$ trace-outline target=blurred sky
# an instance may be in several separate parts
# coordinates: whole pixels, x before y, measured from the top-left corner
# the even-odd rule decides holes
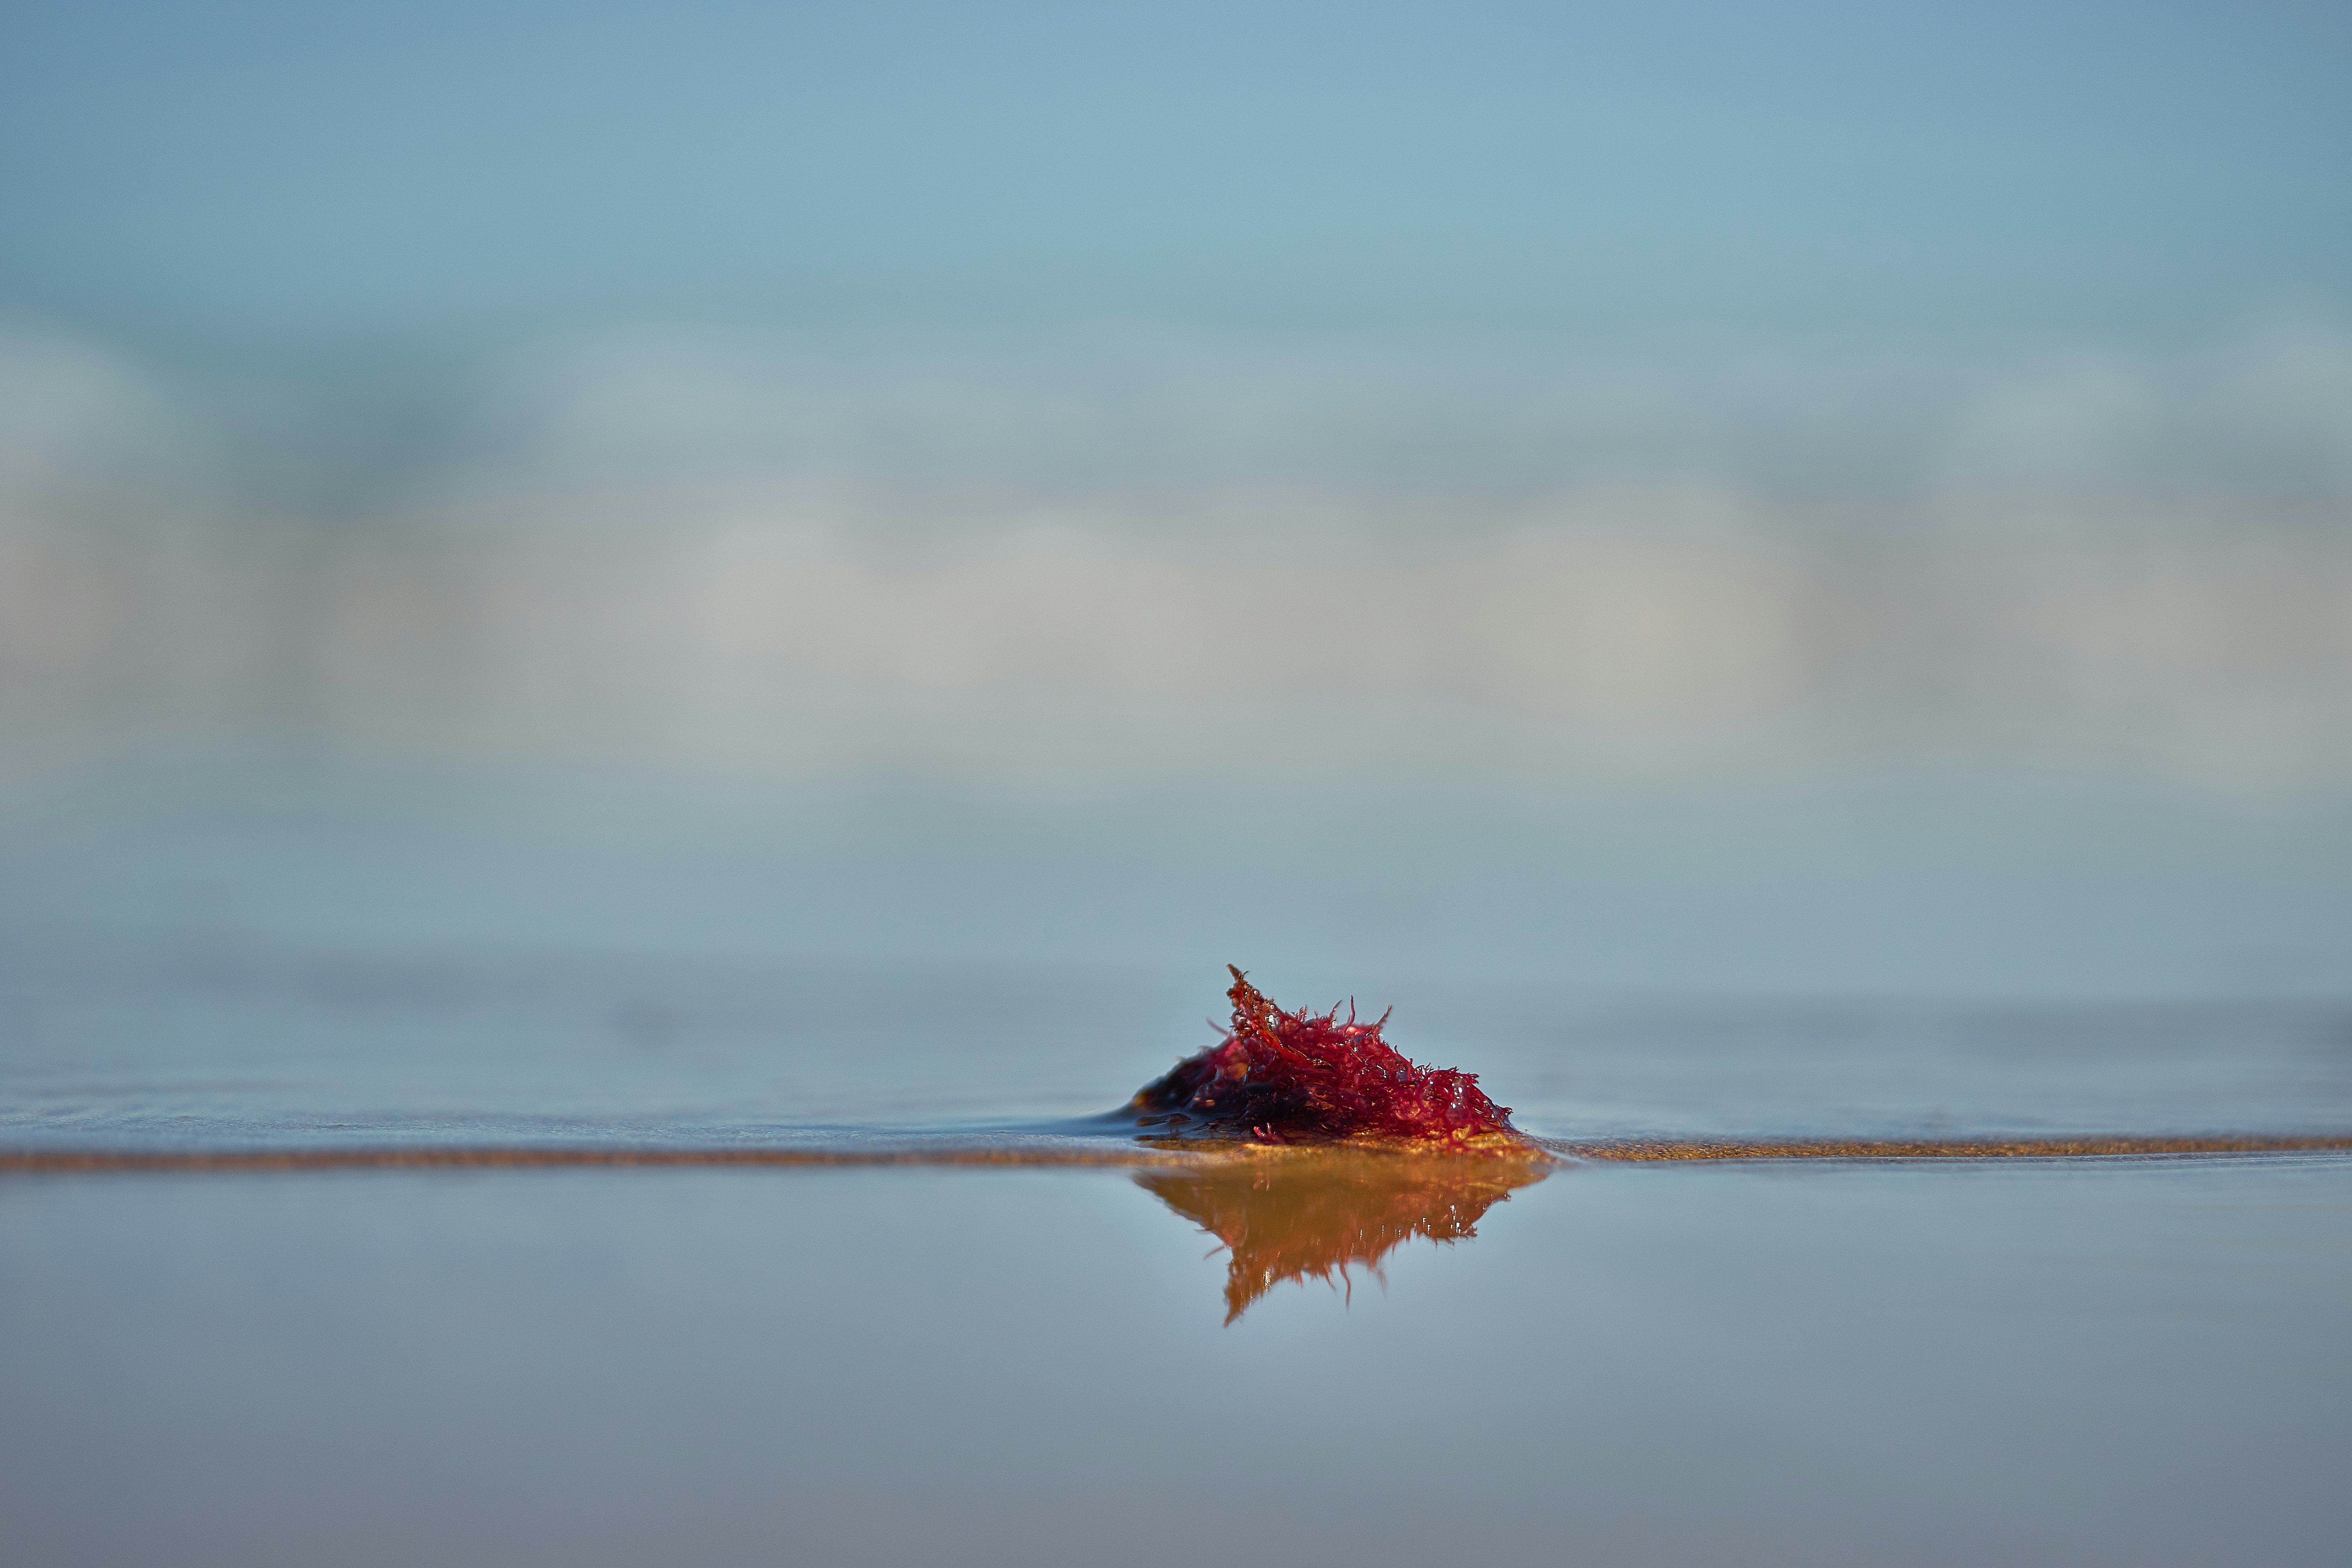
[[[774,949],[1117,953],[1387,955],[1677,983],[2328,988],[2352,973],[2352,13],[2334,5],[96,5],[0,11],[0,926],[145,924],[395,941],[761,942]],[[1286,890],[1234,900],[1226,861],[1257,865]]]
[[[919,324],[1139,317],[1265,327],[2049,331],[2179,339],[2270,304],[2342,300],[2351,282],[2352,13],[2329,4],[1626,5],[753,5],[106,3],[7,7],[0,51],[0,299],[101,332],[231,353],[351,347],[635,317]]]

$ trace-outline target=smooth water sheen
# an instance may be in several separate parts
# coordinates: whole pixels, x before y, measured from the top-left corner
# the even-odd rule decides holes
[[[14,1178],[1,1186],[0,1505],[23,1563],[380,1563],[1421,1562],[1509,1553],[1607,1562],[2207,1563],[2329,1560],[2352,1524],[2340,1469],[2352,1437],[2352,1163],[2310,1157],[2160,1163],[1574,1168],[1507,1195],[1465,1244],[1400,1248],[1381,1279],[1277,1288],[1226,1327],[1226,1263],[1150,1184],[1107,1171],[576,1172]]]
[[[1112,1168],[393,1169],[0,1173],[0,1494],[13,1563],[233,1564],[1413,1562],[1509,1554],[1635,1563],[2203,1563],[2326,1560],[2352,1531],[2340,1462],[2352,1445],[2352,1161],[2340,1152],[2211,1157],[1624,1164],[1385,1160],[1295,1152],[1219,1163],[1153,1149],[1098,1114],[1205,1037],[1216,976],[477,956],[364,959],[179,943],[18,942],[0,967],[0,1152],[22,1155],[662,1151],[1145,1162]],[[1608,1001],[1402,978],[1391,1037],[1415,1058],[1469,1067],[1548,1138],[1925,1138],[2352,1132],[2352,1009],[2321,1001],[2093,1006]]]
[[[1132,1134],[1093,1121],[1214,1035],[1204,1019],[1223,1013],[1223,974],[1005,966],[770,965],[747,961],[411,953],[373,958],[187,942],[18,940],[0,952],[0,1149],[141,1151],[418,1146],[866,1149],[989,1145],[1126,1152]],[[1403,976],[1393,980],[1391,1040],[1417,1061],[1471,1068],[1525,1131],[1547,1138],[1957,1139],[2005,1136],[2352,1133],[2352,1004],[2325,999],[2085,1004],[1621,999]],[[1264,975],[1280,1000],[1314,999]]]

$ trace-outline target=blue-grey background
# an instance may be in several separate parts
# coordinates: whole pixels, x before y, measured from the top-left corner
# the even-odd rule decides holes
[[[1420,977],[1506,974],[1586,993],[2342,997],[2352,964],[2352,21],[2336,5],[11,5],[0,24],[0,912],[11,942],[381,955],[718,952],[772,960],[1127,964],[1172,983],[1239,959],[1276,988],[1409,997]]]
[[[1358,996],[1412,1056],[1467,1068],[1538,1134],[2345,1133],[2352,1110],[2352,9],[2323,4],[817,5],[0,4],[0,1151],[546,1143],[862,1147],[929,1139],[1132,1155],[1104,1110],[1206,1039],[1228,960],[1293,1005]],[[1213,1241],[1117,1171],[495,1171],[0,1175],[0,1517],[40,1562],[1086,1562],[1517,1553],[1641,1561],[2210,1563],[2314,1558],[2346,1538],[2347,1162],[2307,1152],[2244,1159],[1564,1166],[1483,1215],[1476,1237],[1354,1262],[1350,1295],[1283,1284],[1227,1329]]]
[[[1254,332],[1301,328],[1783,328],[1806,333],[2039,331],[2179,340],[2282,300],[2341,296],[2347,270],[2344,76],[2352,23],[2330,5],[384,5],[130,4],[11,8],[5,26],[5,276],[13,305],[112,331],[242,353],[457,339],[640,314],[908,323],[1160,318]]]

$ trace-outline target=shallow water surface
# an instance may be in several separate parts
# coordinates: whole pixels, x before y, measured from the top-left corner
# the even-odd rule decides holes
[[[1091,1120],[1213,1037],[1205,1017],[1224,1012],[1223,972],[960,964],[786,964],[732,960],[501,952],[341,952],[181,940],[32,938],[0,942],[0,1149],[195,1150],[481,1145],[847,1149],[1009,1142],[1075,1152],[1130,1143]],[[2116,1004],[1642,997],[1382,973],[1357,978],[1397,1005],[1389,1038],[1415,1060],[1471,1068],[1529,1133],[1558,1138],[1876,1138],[2352,1133],[2352,1003],[2319,997]],[[1288,1005],[1328,1004],[1327,976],[1261,975]]]
[[[2352,1526],[2339,1470],[2352,1436],[2352,1162],[2312,1155],[2216,1162],[1571,1168],[1494,1197],[1450,1247],[1407,1239],[1377,1279],[1276,1284],[1234,1317],[1233,1262],[1192,1222],[1234,1232],[1249,1194],[1108,1171],[579,1171],[13,1178],[1,1186],[0,1498],[24,1562],[408,1563],[1412,1561],[1510,1551],[1570,1561],[2210,1563],[2326,1559]]]
[[[1675,1163],[1404,1160],[1290,1152],[1208,1161],[1098,1115],[1203,1038],[1214,987],[1169,973],[763,967],[677,961],[303,956],[247,949],[50,942],[13,945],[0,963],[0,1512],[25,1563],[1097,1563],[1422,1561],[1500,1552],[1609,1562],[2213,1563],[2327,1558],[2352,1528],[2338,1474],[2352,1437],[2352,1155],[2323,1151],[2215,1157]],[[2116,1005],[1656,1002],[1402,978],[1392,1038],[1416,1058],[1469,1067],[1546,1138],[1948,1140],[2352,1132],[2352,1012],[2326,1001]],[[979,1166],[40,1171],[64,1156],[324,1158],[480,1152],[982,1157]]]

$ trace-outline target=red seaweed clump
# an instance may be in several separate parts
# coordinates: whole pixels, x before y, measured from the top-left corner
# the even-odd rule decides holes
[[[1222,1041],[1181,1063],[1137,1093],[1132,1103],[1140,1121],[1180,1132],[1196,1130],[1242,1135],[1265,1143],[1368,1137],[1457,1143],[1481,1135],[1511,1134],[1507,1107],[1496,1106],[1477,1086],[1474,1073],[1417,1066],[1387,1044],[1381,1034],[1388,1017],[1361,1023],[1350,1003],[1344,1022],[1337,1006],[1325,1015],[1286,1012],[1249,984],[1244,973],[1231,966],[1232,1023]]]

